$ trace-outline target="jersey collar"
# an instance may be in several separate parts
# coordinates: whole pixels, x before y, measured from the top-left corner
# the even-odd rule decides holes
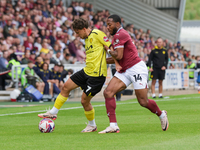
[[[123,27],[120,27],[117,32],[118,33]]]
[[[157,45],[156,47],[155,45],[155,49],[159,49]],[[160,49],[163,49],[163,45],[162,47]]]
[[[91,29],[91,31],[87,38],[84,39],[87,39],[88,38],[91,33],[92,33],[93,29]]]

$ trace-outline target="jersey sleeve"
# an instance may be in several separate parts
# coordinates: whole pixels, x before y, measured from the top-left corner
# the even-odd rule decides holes
[[[99,42],[108,47],[112,46],[111,45],[111,43],[105,33],[101,31],[98,31],[97,34],[96,38],[100,41]]]
[[[115,34],[113,41],[113,45],[114,49],[119,48],[124,48],[124,45],[129,39],[128,35],[127,35],[122,32],[122,33]]]

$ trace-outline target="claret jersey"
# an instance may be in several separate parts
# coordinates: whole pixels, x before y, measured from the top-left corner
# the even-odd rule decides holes
[[[118,61],[120,65],[122,68],[120,72],[124,72],[129,68],[133,66],[142,60],[139,58],[137,50],[130,36],[126,30],[125,31],[122,27],[120,28],[119,28],[117,32],[114,36],[112,41],[112,45],[114,49],[114,50],[118,48],[124,48],[123,54],[123,58],[122,59]]]

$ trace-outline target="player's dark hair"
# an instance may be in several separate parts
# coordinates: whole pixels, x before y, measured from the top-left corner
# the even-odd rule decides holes
[[[88,21],[87,21],[82,18],[78,18],[80,19],[75,19],[73,23],[72,24],[73,29],[76,30],[74,29],[80,30],[84,28],[86,28],[87,29],[89,25],[88,26]]]
[[[115,14],[110,16],[107,18],[112,18],[113,20],[113,22],[119,22],[121,25],[121,18],[117,15]]]

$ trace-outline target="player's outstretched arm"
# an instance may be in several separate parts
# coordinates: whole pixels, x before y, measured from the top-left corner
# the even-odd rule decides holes
[[[114,61],[116,68],[117,71],[120,71],[122,68],[119,64],[117,60],[116,61],[116,57],[115,59],[111,54],[112,57],[110,57],[107,59],[105,60],[109,63],[107,64],[112,64],[113,62]],[[104,47],[109,54],[111,51],[114,51],[112,47],[110,47],[110,49],[106,46],[104,46]]]

